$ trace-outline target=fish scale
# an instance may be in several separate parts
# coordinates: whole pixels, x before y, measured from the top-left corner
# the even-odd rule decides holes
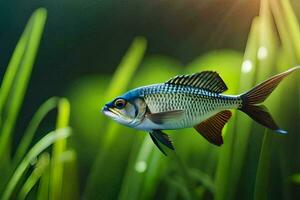
[[[238,96],[231,96],[223,95],[215,93],[205,90],[197,88],[190,87],[165,84],[158,84],[139,88],[139,92],[143,95],[145,101],[149,109],[152,113],[156,113],[169,111],[176,110],[184,110],[184,115],[182,119],[178,121],[171,122],[164,124],[165,128],[169,129],[173,129],[182,128],[193,126],[206,119],[210,117],[221,110],[228,109],[239,108],[242,104],[242,99]]]

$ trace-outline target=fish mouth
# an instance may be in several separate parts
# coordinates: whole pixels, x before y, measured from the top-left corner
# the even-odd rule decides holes
[[[108,107],[109,106],[104,106],[101,110],[101,112],[107,116],[108,116],[114,119],[115,118],[120,116],[120,113],[117,111],[113,109]]]
[[[110,112],[109,107],[105,106],[101,109],[101,112],[106,115],[108,115],[111,111]]]
[[[106,105],[101,109],[101,112],[105,114],[106,112],[110,112],[110,108]]]
[[[109,106],[104,106],[101,110],[101,112],[105,115],[118,122],[123,124],[127,124],[131,122],[131,119],[124,115],[120,112],[117,110],[113,108],[107,107]]]

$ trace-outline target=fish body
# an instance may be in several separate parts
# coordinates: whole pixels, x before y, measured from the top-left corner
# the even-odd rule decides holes
[[[226,95],[221,93],[227,90],[227,86],[217,72],[206,71],[189,75],[182,75],[174,77],[164,83],[145,86],[131,90],[108,103],[103,107],[102,112],[116,121],[124,125],[137,129],[149,132],[150,136],[157,147],[165,154],[165,152],[160,144],[163,144],[169,148],[174,149],[173,145],[168,135],[162,132],[162,130],[172,130],[193,127],[205,138],[210,142],[219,146],[223,144],[222,131],[223,128],[230,118],[232,109],[237,109],[245,113],[257,122],[266,127],[279,133],[285,134],[287,132],[280,128],[273,119],[266,108],[261,104],[272,92],[285,77],[300,67],[294,67],[282,73],[275,75],[246,92],[238,95]]]
[[[194,126],[223,110],[230,109],[238,109],[242,104],[242,100],[240,96],[237,96],[220,94],[199,88],[186,86],[163,84],[156,84],[153,85],[141,87],[128,92],[123,96],[126,98],[143,98],[148,107],[148,108],[151,113],[159,113],[180,110],[182,111],[182,115],[175,120],[167,120],[165,123],[159,124],[152,121],[146,117],[141,123],[137,124],[134,128],[147,131],[155,129],[166,130],[172,130],[192,127]]]

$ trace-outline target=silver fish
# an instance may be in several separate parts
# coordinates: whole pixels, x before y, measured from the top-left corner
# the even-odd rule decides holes
[[[287,133],[276,124],[266,107],[260,105],[273,91],[282,79],[300,67],[294,67],[284,72],[274,76],[259,84],[247,92],[239,95],[230,95],[220,94],[227,90],[227,86],[217,72],[205,71],[189,75],[182,75],[174,77],[164,83],[140,87],[129,91],[103,106],[102,112],[116,121],[124,125],[137,129],[149,132],[152,139],[156,146],[165,154],[165,152],[159,143],[161,143],[174,150],[173,145],[168,135],[160,130],[172,130],[193,127],[205,138],[210,142],[219,146],[223,144],[222,129],[231,117],[231,109],[236,109],[241,110],[257,122],[266,127],[279,133],[283,134]]]

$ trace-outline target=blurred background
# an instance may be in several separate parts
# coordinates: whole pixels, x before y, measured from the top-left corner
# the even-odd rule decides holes
[[[50,0],[40,1],[33,0],[29,2],[12,0],[1,2],[1,26],[0,37],[1,65],[6,66],[17,42],[29,17],[36,8],[43,7],[48,10],[48,17],[43,38],[31,81],[29,91],[35,104],[39,105],[48,97],[63,94],[73,81],[86,75],[95,74],[112,74],[135,36],[144,36],[148,42],[146,57],[158,54],[174,58],[183,65],[187,64],[199,56],[210,50],[228,48],[243,52],[252,20],[259,13],[259,0],[244,1],[234,1],[213,0],[196,1],[192,0],[184,1],[109,1],[103,0],[99,1],[73,0],[54,1]],[[23,106],[27,108],[32,109],[32,106]],[[297,1],[292,2],[299,7]],[[0,74],[4,73],[3,66]]]
[[[274,115],[277,122],[290,132],[288,136],[281,136],[266,130],[248,119],[245,115],[238,113],[227,127],[225,133],[225,144],[219,148],[209,144],[192,129],[169,132],[174,140],[176,153],[169,152],[169,157],[165,157],[153,146],[146,133],[129,129],[113,123],[99,112],[105,102],[131,88],[152,83],[162,82],[178,74],[198,72],[204,70],[214,70],[219,72],[229,87],[228,93],[235,94],[248,90],[255,84],[276,73],[297,65],[300,61],[299,37],[300,2],[296,0],[184,0],[129,0],[63,0],[25,1],[12,0],[0,2],[0,78],[4,77],[6,69],[19,39],[29,18],[36,9],[42,7],[47,10],[47,19],[28,87],[14,129],[11,151],[13,157],[29,122],[40,105],[53,96],[66,97],[70,103],[70,124],[73,134],[68,140],[67,148],[71,150],[75,160],[71,166],[64,166],[64,178],[72,180],[73,184],[65,190],[63,186],[59,198],[82,199],[287,199],[300,199],[300,160],[298,156],[300,152],[299,117],[300,112],[299,87],[299,73],[285,81],[266,104]],[[42,121],[33,139],[32,145],[55,127],[56,112],[51,112],[49,117]],[[27,198],[35,199],[40,187],[38,180],[26,194]],[[16,197],[18,193],[16,188],[11,197]],[[17,187],[22,189],[22,180]],[[30,174],[32,170],[28,169],[25,174]],[[286,91],[293,92],[292,96]]]

